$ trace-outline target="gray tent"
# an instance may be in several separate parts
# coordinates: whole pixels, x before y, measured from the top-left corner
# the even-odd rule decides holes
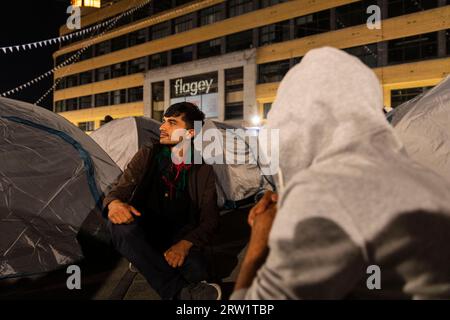
[[[271,177],[263,176],[257,158],[257,145],[250,143],[250,139],[257,143],[258,139],[257,131],[250,135],[244,134],[238,134],[235,130],[245,128],[240,128],[223,123],[207,120],[202,129],[202,133],[210,129],[216,129],[222,136],[220,149],[210,155],[206,152],[208,147],[215,139],[208,142],[203,142],[202,146],[203,152],[203,158],[206,163],[211,163],[212,159],[219,160],[224,164],[216,164],[212,163],[217,179],[218,204],[227,208],[233,208],[238,203],[247,199],[251,201],[255,195],[264,190],[273,189],[271,179]],[[231,133],[230,136],[232,143],[227,143],[227,132]],[[243,165],[235,160],[239,158],[245,160]]]
[[[404,144],[407,152],[413,159],[426,167],[430,168],[442,176],[450,180],[450,77],[448,77],[432,89],[417,97],[401,105],[394,110],[391,115],[391,122],[394,127],[397,134]]]
[[[152,138],[153,139],[159,140],[159,128],[161,124],[157,121],[146,117],[129,117],[125,118],[117,119],[108,123],[91,133],[91,138],[95,140],[110,156],[123,171],[133,155],[138,151],[140,146],[151,143]]]
[[[0,270],[0,278],[11,278],[47,272],[78,261],[84,256],[79,241],[80,232],[92,238],[106,240],[100,210],[100,205],[103,195],[116,177],[120,174],[120,170],[108,155],[88,136],[61,116],[39,107],[26,103],[0,97]]]
[[[141,145],[151,143],[151,139],[157,137],[159,140],[159,129],[160,123],[154,120],[142,117],[134,118],[134,117],[115,120],[94,131],[91,136],[110,156],[123,170]],[[247,160],[245,164],[213,164],[217,179],[218,203],[220,207],[233,208],[240,205],[247,200],[251,202],[255,194],[264,189],[269,189],[269,178],[262,176],[257,163],[250,165]],[[233,152],[236,155],[242,155],[246,160],[255,156],[253,151],[248,144],[237,144],[237,148],[232,152],[229,146],[227,147],[224,142],[222,149],[226,151],[221,154],[215,154],[215,157],[225,159],[227,153]],[[223,123],[206,120],[203,131],[207,129],[217,129],[219,134],[223,136],[223,142],[225,138],[226,129],[235,129],[237,128]],[[203,143],[203,149],[207,148],[208,143]],[[203,159],[207,162],[211,159]]]

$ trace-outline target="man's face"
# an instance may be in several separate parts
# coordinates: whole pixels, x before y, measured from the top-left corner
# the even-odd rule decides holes
[[[179,132],[175,132],[177,129],[186,130],[186,134],[183,135],[184,138],[187,134],[193,137],[194,131],[193,129],[187,129],[187,125],[183,119],[183,114],[176,117],[171,116],[167,117],[163,117],[163,122],[160,128],[160,143],[166,145],[174,145],[180,142],[182,139]]]

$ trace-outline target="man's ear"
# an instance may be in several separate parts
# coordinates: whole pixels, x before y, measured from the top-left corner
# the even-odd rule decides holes
[[[188,139],[189,138],[193,139],[195,135],[195,130],[193,129],[188,129],[187,132]]]

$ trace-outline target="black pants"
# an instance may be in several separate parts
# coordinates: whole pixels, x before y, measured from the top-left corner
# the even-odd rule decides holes
[[[158,242],[156,238],[151,236],[151,231],[147,230],[142,224],[136,221],[130,224],[115,225],[108,220],[108,225],[112,236],[112,240],[115,247],[121,255],[128,259],[143,275],[154,290],[160,295],[162,299],[173,299],[180,290],[190,284],[199,282],[208,278],[208,272],[206,260],[202,252],[197,247],[192,247],[183,265],[179,268],[173,268],[168,264],[163,255],[164,251],[168,249],[171,245]]]

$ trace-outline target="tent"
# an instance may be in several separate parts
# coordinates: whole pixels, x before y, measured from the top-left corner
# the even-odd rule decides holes
[[[207,120],[202,129],[202,134],[211,129],[216,130],[222,138],[218,152],[207,153],[208,146],[216,139],[202,139],[207,141],[202,142],[203,158],[206,163],[212,163],[217,179],[217,186],[218,202],[219,206],[232,209],[239,206],[240,203],[255,202],[255,197],[265,190],[274,189],[272,177],[262,175],[262,171],[258,162],[257,151],[258,132],[253,130],[248,130],[244,133],[242,128],[215,121]],[[240,163],[237,159],[243,159],[245,163]],[[253,137],[254,145],[250,142]],[[230,136],[227,141],[227,132]],[[214,159],[216,163],[210,162]],[[221,164],[217,164],[219,159]]]
[[[84,251],[79,241],[82,234],[96,240],[108,240],[100,210],[100,205],[103,195],[121,171],[112,160],[89,136],[62,117],[50,111],[27,103],[0,97],[0,273],[0,279],[27,276],[49,272],[83,259]]]
[[[395,108],[389,116],[397,134],[405,146],[406,150],[410,157],[424,166],[433,170],[450,181],[450,77],[447,78],[430,90]]]
[[[128,117],[114,120],[108,123],[91,133],[90,137],[96,141],[110,156],[120,168],[123,171],[133,155],[138,151],[140,146],[150,143],[154,139],[159,140],[159,128],[161,123],[150,118],[144,117]]]
[[[237,144],[237,147],[232,152],[230,147],[223,143],[222,147],[225,152],[221,154],[215,154],[214,157],[222,157],[224,164],[213,164],[217,178],[218,206],[230,209],[237,207],[246,203],[254,201],[254,196],[261,191],[270,188],[270,178],[261,175],[261,172],[257,163],[249,164],[248,158],[255,157],[255,153],[252,149],[249,144]],[[93,132],[91,136],[110,156],[123,170],[137,151],[139,147],[145,144],[150,144],[152,139],[159,139],[159,129],[160,123],[152,119],[141,117],[131,117],[112,121]],[[223,123],[207,120],[202,130],[211,129],[217,129],[218,134],[222,136],[225,142],[226,129],[236,129],[238,128]],[[246,158],[246,164],[226,164],[225,161],[226,154],[231,152],[235,155],[240,155]],[[203,149],[207,148],[210,143],[203,143]],[[204,158],[205,162],[211,160]]]

